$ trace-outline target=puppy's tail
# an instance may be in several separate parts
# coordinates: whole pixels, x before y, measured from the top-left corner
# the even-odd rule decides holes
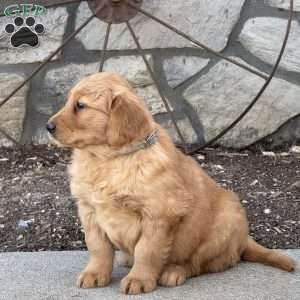
[[[242,259],[246,261],[255,262],[257,262],[279,268],[289,272],[293,271],[295,267],[295,262],[289,257],[282,254],[277,251],[265,248],[257,243],[251,238],[249,237],[248,239],[247,246],[243,253],[242,254]]]

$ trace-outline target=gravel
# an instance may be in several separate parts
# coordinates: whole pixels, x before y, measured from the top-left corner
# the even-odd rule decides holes
[[[46,146],[28,148],[24,150],[0,148],[0,252],[19,251],[70,250],[85,249],[84,236],[77,214],[76,206],[70,194],[66,172],[66,164],[57,161],[69,161],[70,152]],[[271,248],[300,248],[300,152],[294,151],[281,153],[252,151],[235,152],[225,151],[221,149],[209,149],[195,156],[199,163],[220,185],[234,190],[239,194],[243,205],[247,211],[250,225],[251,235],[260,243]]]

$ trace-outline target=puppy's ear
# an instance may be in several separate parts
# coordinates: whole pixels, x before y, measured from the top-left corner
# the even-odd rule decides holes
[[[130,91],[125,90],[121,90],[113,94],[113,97],[111,105],[110,118],[108,123],[107,132],[107,139],[110,146],[116,147],[120,147],[130,143],[135,140],[143,140],[151,131],[151,119],[150,115],[146,110],[144,106],[140,103],[135,95]]]

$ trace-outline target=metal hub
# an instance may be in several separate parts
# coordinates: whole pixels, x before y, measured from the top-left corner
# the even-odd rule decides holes
[[[116,24],[125,22],[135,17],[138,12],[134,7],[140,8],[142,4],[143,0],[88,0],[88,4],[93,13],[95,13],[96,17],[107,23],[112,23]]]

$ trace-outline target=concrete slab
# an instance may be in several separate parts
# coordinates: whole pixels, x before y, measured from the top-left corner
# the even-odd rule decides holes
[[[87,260],[87,252],[51,252],[29,253],[0,253],[0,300],[73,300],[83,299],[92,300],[129,299],[163,300],[167,299],[208,300],[293,300],[300,300],[300,250],[289,250],[285,252],[295,258],[298,262],[298,267],[294,273],[289,273],[273,268],[257,264],[243,263],[232,269],[222,273],[205,275],[189,280],[185,285],[175,288],[164,288],[160,287],[152,293],[138,296],[127,296],[120,294],[118,290],[120,280],[129,270],[116,267],[114,271],[112,283],[108,288],[84,290],[75,287],[76,274],[83,268]]]

